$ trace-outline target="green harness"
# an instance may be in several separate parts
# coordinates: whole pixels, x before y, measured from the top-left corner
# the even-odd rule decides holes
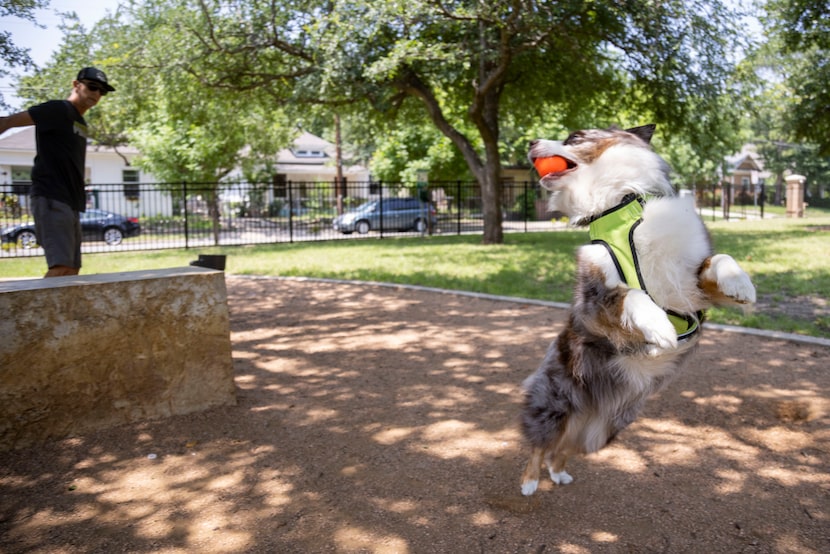
[[[624,198],[621,204],[608,210],[590,222],[589,235],[593,244],[601,244],[607,249],[613,260],[620,277],[629,287],[647,291],[640,270],[634,240],[634,232],[642,221],[644,198],[632,194]],[[678,340],[688,339],[700,330],[700,323],[703,317],[703,311],[693,315],[680,314],[670,310],[665,310],[678,335]]]

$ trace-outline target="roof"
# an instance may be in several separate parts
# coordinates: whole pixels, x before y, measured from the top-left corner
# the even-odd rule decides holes
[[[324,165],[326,161],[331,159],[331,152],[335,149],[333,144],[319,137],[304,131],[293,142],[292,147],[280,149],[277,155],[277,163],[282,164],[293,164],[305,166],[317,166]],[[322,156],[301,156],[297,153],[301,151],[316,152],[320,152]]]
[[[11,130],[0,136],[0,150],[14,150],[34,153],[36,149],[35,126],[27,126],[20,128]],[[86,147],[88,152],[100,152],[113,153],[117,151],[122,153],[139,154],[138,150],[133,147],[125,145],[114,148],[97,144],[90,144]]]
[[[763,159],[755,150],[753,145],[744,145],[744,146],[741,152],[733,156],[726,157],[726,160],[733,171],[737,170],[754,171],[763,171],[764,168]]]
[[[12,129],[0,136],[0,149],[10,150],[35,151],[35,129],[32,125],[24,128]]]
[[[333,166],[335,145],[319,137],[307,132],[303,132],[295,140],[292,147],[281,149],[277,156],[280,171],[288,173],[312,174],[317,173],[322,169],[332,170]],[[0,136],[0,151],[30,152],[33,156],[36,151],[35,126],[28,126],[23,128],[13,129]],[[139,155],[139,150],[131,146],[121,146],[114,148],[90,143],[87,148],[88,154],[94,153],[103,154],[124,154]],[[343,170],[346,175],[366,170],[363,166],[357,165],[348,166],[344,165]],[[302,151],[308,151],[307,155],[296,155]],[[322,155],[309,155],[313,152],[318,152]]]

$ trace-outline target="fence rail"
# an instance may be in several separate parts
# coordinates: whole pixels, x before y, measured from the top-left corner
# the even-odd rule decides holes
[[[84,232],[83,252],[102,252],[219,246],[406,236],[483,233],[482,201],[478,183],[454,181],[425,184],[378,182],[344,183],[321,182],[94,184],[87,187],[87,210],[82,217]],[[0,227],[3,241],[0,257],[41,256],[29,208],[28,183],[0,185]],[[534,182],[508,182],[503,184],[502,212],[504,232],[524,232],[556,229],[550,220],[557,215],[547,212],[547,194]],[[729,187],[709,187],[687,192],[695,195],[702,217],[763,217],[763,190],[750,194],[738,194]],[[338,216],[364,209],[369,202],[375,202],[380,212],[367,219],[368,228],[336,225]],[[418,206],[414,214],[410,208],[404,216],[396,213],[397,202],[409,198],[409,207]],[[137,222],[141,229],[137,234],[130,234],[126,220]],[[122,216],[103,218],[101,210]],[[122,232],[103,233],[116,228]]]

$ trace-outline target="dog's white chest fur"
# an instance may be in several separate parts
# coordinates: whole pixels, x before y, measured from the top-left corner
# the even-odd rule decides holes
[[[692,313],[704,307],[706,303],[698,286],[697,272],[706,258],[711,255],[711,247],[707,231],[697,214],[691,197],[667,197],[648,201],[643,209],[642,222],[637,228],[633,236],[641,273],[648,292],[658,306],[681,313]]]

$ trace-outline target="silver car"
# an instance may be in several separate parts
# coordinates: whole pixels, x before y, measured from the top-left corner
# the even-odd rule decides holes
[[[373,200],[365,203],[355,209],[337,217],[333,221],[333,228],[337,231],[348,234],[356,231],[361,234],[365,234],[372,230],[386,230],[395,230],[402,231],[413,230],[420,232],[426,232],[428,220],[434,229],[437,221],[433,206],[416,198],[387,198],[380,200]]]

